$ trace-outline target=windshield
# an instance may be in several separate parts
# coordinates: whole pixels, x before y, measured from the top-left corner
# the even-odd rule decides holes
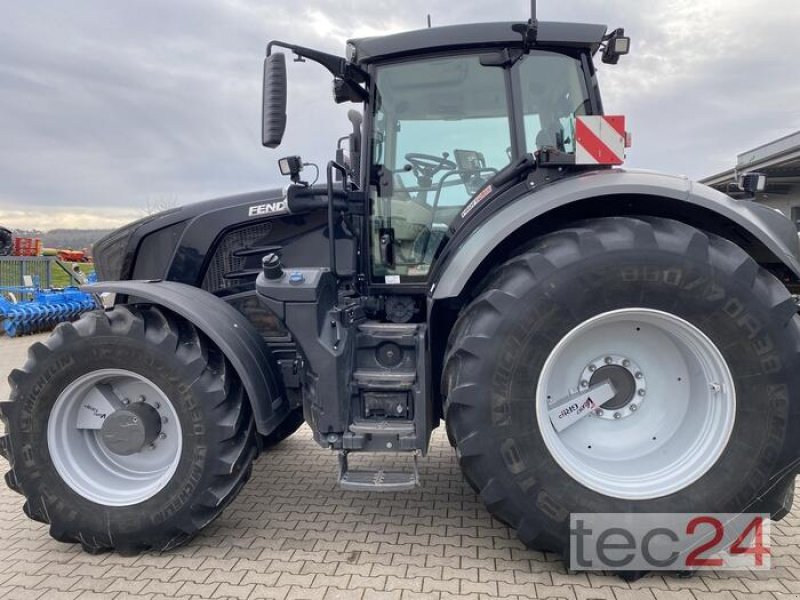
[[[580,60],[547,51],[525,55],[514,67],[514,78],[508,69],[482,65],[479,54],[430,58],[380,66],[376,70],[376,94],[373,105],[372,165],[381,175],[380,190],[373,190],[371,212],[373,281],[392,284],[424,281],[437,252],[449,236],[449,225],[471,198],[492,176],[515,158],[512,122],[508,92],[512,80],[518,82],[523,100],[520,108],[525,138],[516,140],[516,146],[532,152],[544,146],[552,146],[571,153],[575,114],[584,114],[589,105]]]

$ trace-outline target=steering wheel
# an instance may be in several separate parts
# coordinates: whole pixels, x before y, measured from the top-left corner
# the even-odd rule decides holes
[[[445,151],[441,157],[437,156],[420,153],[409,153],[404,156],[412,168],[412,173],[417,180],[420,188],[430,188],[433,184],[433,176],[437,173],[444,170],[453,170],[457,168],[456,163],[448,159],[449,154]]]

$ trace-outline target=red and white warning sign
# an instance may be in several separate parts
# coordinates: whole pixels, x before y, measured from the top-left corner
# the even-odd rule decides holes
[[[575,158],[575,164],[595,164],[618,165],[624,163],[625,151],[627,145],[627,135],[625,131],[625,116],[605,116],[580,116],[576,117],[575,136],[576,143]]]

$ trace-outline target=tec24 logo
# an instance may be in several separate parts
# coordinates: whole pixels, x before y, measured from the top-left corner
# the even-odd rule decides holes
[[[770,519],[768,514],[752,513],[720,513],[710,514],[668,513],[573,513],[570,517],[570,569],[577,570],[667,570],[671,571],[744,569],[765,570],[770,568]]]

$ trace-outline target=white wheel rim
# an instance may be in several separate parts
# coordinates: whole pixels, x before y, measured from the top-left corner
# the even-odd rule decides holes
[[[536,417],[541,434],[552,457],[574,480],[599,493],[617,498],[642,500],[662,497],[686,488],[705,474],[717,461],[727,445],[734,425],[736,400],[733,379],[725,359],[711,340],[695,326],[670,313],[642,308],[627,308],[600,314],[578,325],[559,342],[545,361],[536,390]],[[549,411],[562,399],[580,389],[588,366],[604,357],[626,357],[642,371],[647,388],[633,411],[624,411],[614,420],[590,414],[558,433],[550,420]]]
[[[182,445],[182,434],[177,414],[172,404],[162,390],[147,378],[131,371],[120,369],[101,369],[83,375],[66,387],[56,399],[48,420],[47,437],[49,453],[54,467],[66,484],[74,491],[90,501],[107,506],[127,506],[144,502],[163,489],[172,478],[180,460]],[[87,403],[97,407],[104,402],[98,391],[98,386],[109,386],[120,400],[131,402],[145,402],[155,409],[162,421],[160,437],[152,444],[135,453],[123,456],[112,452],[104,443],[99,429],[88,427],[82,422],[87,414],[80,414]],[[112,405],[109,410],[120,407]]]

